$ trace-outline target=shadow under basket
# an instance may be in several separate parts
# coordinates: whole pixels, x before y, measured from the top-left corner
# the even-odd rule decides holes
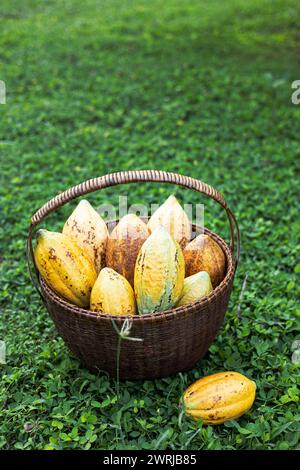
[[[60,335],[74,355],[91,371],[97,373],[104,371],[116,378],[118,369],[120,379],[149,379],[163,377],[191,369],[205,354],[212,343],[223,321],[230,297],[239,251],[239,235],[237,222],[219,192],[204,183],[189,177],[160,171],[144,170],[145,171],[122,172],[99,177],[71,188],[45,204],[33,217],[29,232],[27,249],[30,267],[33,261],[32,229],[51,212],[75,197],[106,187],[129,182],[148,181],[172,183],[191,188],[203,193],[219,202],[226,210],[230,224],[231,234],[231,247],[229,247],[221,237],[205,228],[205,233],[209,234],[220,246],[226,256],[226,274],[223,280],[210,295],[194,303],[159,313],[131,317],[99,314],[78,307],[63,300],[53,291],[36,272],[37,278],[32,277],[46,307]],[[118,335],[125,323],[129,329],[127,337]],[[235,234],[238,238],[236,260],[233,254]],[[193,224],[193,236],[200,232],[200,228]],[[117,222],[108,222],[110,230]],[[118,349],[120,345],[119,366],[118,368]]]

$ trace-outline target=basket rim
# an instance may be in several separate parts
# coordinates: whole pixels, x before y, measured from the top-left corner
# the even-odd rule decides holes
[[[90,319],[123,322],[127,319],[134,322],[156,321],[161,320],[168,320],[174,317],[180,316],[184,313],[187,313],[196,309],[201,309],[208,304],[222,292],[226,289],[234,277],[235,271],[235,265],[233,255],[229,247],[222,237],[207,228],[204,228],[204,233],[210,235],[218,244],[222,249],[226,257],[227,265],[227,271],[225,277],[217,287],[208,295],[192,303],[166,310],[162,312],[152,313],[141,315],[115,315],[99,313],[76,306],[63,299],[49,287],[41,276],[38,277],[43,291],[53,302],[59,305],[73,314]],[[198,225],[192,224],[193,228],[199,229]]]

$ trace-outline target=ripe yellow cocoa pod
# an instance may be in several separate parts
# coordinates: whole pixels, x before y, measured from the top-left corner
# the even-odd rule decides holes
[[[182,248],[188,243],[191,237],[191,226],[190,222],[186,213],[183,209],[174,195],[171,195],[153,214],[149,220],[148,227],[151,233],[160,225],[164,226],[169,232],[175,240],[179,243]]]
[[[212,425],[224,423],[226,421],[236,419],[248,411],[254,402],[256,390],[256,384],[240,373],[229,371],[207,376],[196,381],[185,391],[183,398],[186,414],[196,419],[202,419],[203,423]]]
[[[89,258],[86,257],[83,251],[75,241],[64,234],[40,229],[37,233],[37,242],[34,253],[36,266],[47,284],[51,288],[59,295],[68,301],[80,307],[88,307],[92,288],[96,280],[97,275],[94,267]]]
[[[209,273],[213,287],[217,287],[225,276],[226,264],[225,256],[220,246],[207,234],[199,234],[196,238],[186,245],[183,251],[186,269],[186,276],[190,276],[200,271],[205,271]]]
[[[97,272],[98,273],[105,262],[105,253],[108,234],[108,230],[104,221],[87,200],[81,200],[66,222],[63,229],[63,233],[68,236],[74,238],[77,243],[91,260],[94,265]]]
[[[149,232],[146,224],[138,217],[134,214],[128,214],[121,219],[111,233],[107,241],[106,258],[106,266],[111,268],[123,276],[128,280],[132,287],[134,286],[134,270],[137,257],[139,251],[144,242],[149,237]]]
[[[90,310],[105,314],[118,315],[134,315],[136,312],[136,306],[134,293],[132,288],[128,281],[121,275],[112,269],[106,267],[101,270],[96,281],[91,293],[90,304]]]
[[[195,274],[184,279],[184,283],[182,293],[176,307],[192,303],[211,293],[213,289],[210,278],[209,274],[204,271]]]
[[[143,244],[138,255],[135,267],[135,271],[134,284],[139,314],[145,314],[164,311],[174,306],[178,300],[182,291],[184,280],[184,261],[182,251],[178,243],[174,240],[166,229],[162,226],[158,226]]]

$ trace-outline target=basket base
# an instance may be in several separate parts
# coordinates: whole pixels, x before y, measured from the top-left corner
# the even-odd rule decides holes
[[[185,367],[177,370],[169,371],[167,373],[158,375],[152,372],[152,370],[146,371],[144,375],[139,376],[130,374],[127,370],[123,373],[120,373],[119,380],[124,381],[129,380],[133,381],[140,380],[151,380],[169,377],[175,376],[176,374],[181,373],[187,372],[193,369],[202,359],[206,357],[209,353],[207,350],[203,355],[203,356],[197,359],[196,361]],[[100,369],[97,367],[92,367],[85,363],[80,361],[81,365],[90,372],[95,375],[107,374],[113,379],[117,380],[117,368],[115,372]]]

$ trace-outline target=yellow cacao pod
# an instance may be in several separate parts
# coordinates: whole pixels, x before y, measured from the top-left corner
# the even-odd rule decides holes
[[[77,206],[66,222],[63,229],[63,233],[68,236],[74,238],[77,243],[84,251],[86,255],[90,258],[98,274],[105,261],[105,253],[108,234],[107,226],[104,221],[87,200],[82,200]]]
[[[223,279],[225,274],[226,264],[225,256],[220,246],[207,234],[199,234],[196,238],[186,245],[183,252],[185,261],[186,271],[186,276],[190,276],[200,271],[205,271],[209,273],[213,287],[215,288]]]
[[[150,232],[153,232],[158,225],[161,225],[165,227],[176,241],[180,244],[182,249],[189,241],[191,237],[191,225],[187,215],[179,203],[174,195],[171,195],[153,214],[149,220],[148,225]]]
[[[141,248],[136,261],[134,283],[139,314],[145,314],[163,311],[173,307],[179,299],[182,291],[184,280],[184,261],[181,249],[178,243],[175,241],[164,227],[158,226],[144,243]]]
[[[121,275],[112,269],[106,267],[101,270],[96,281],[91,293],[90,306],[91,310],[101,313],[115,315],[134,315],[136,312],[135,296],[132,288],[128,281]]]
[[[204,271],[195,274],[186,278],[185,277],[182,293],[176,307],[192,303],[200,299],[205,296],[209,295],[213,290],[209,274]]]
[[[106,266],[112,268],[127,279],[133,288],[134,282],[134,272],[135,264],[139,250],[149,235],[148,229],[145,223],[138,217],[134,214],[128,214],[122,218],[113,230],[110,235],[107,242],[106,257]]]
[[[236,419],[248,411],[254,402],[256,390],[256,384],[240,373],[229,371],[211,375],[198,380],[189,387],[185,392],[183,398],[186,413],[195,419],[202,419],[203,423],[213,425],[222,423],[226,421]]]
[[[93,286],[96,280],[97,275],[94,267],[90,260],[86,257],[83,251],[75,241],[64,234],[42,230],[37,231],[37,243],[35,249],[35,261],[38,269],[47,284],[58,294],[65,299],[78,306],[83,307],[89,306],[90,294]]]

